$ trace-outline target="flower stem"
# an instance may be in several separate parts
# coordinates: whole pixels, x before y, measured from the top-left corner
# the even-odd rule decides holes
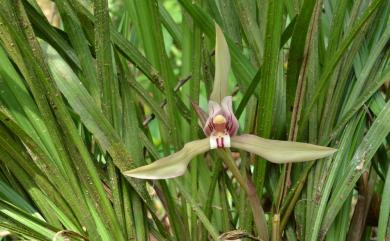
[[[257,231],[260,238],[265,241],[269,240],[267,224],[265,218],[264,211],[257,196],[255,187],[254,186],[250,179],[245,180],[244,178],[235,164],[230,152],[231,151],[218,150],[218,155],[224,162],[238,182],[243,189],[244,189],[248,196],[249,202],[251,206],[254,220]]]
[[[280,216],[279,214],[275,214],[273,217],[272,222],[272,241],[280,241],[280,232],[279,234],[280,226]]]

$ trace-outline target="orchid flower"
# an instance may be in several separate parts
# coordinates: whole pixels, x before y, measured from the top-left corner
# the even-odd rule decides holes
[[[213,88],[208,105],[208,117],[203,128],[206,138],[186,143],[180,151],[158,160],[150,164],[124,172],[126,176],[143,179],[165,179],[177,177],[182,175],[186,172],[188,164],[195,156],[206,152],[212,149],[233,147],[258,155],[267,160],[274,163],[301,162],[323,158],[332,155],[336,149],[311,144],[287,141],[271,140],[248,134],[237,136],[239,125],[232,108],[232,97],[227,95],[227,83],[230,66],[230,56],[228,46],[221,29],[216,24],[215,75]]]

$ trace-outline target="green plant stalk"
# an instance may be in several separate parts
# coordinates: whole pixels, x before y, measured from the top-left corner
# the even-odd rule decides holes
[[[184,224],[181,216],[179,216],[179,208],[177,208],[177,204],[175,200],[174,201],[173,196],[178,196],[170,193],[173,192],[176,194],[175,189],[170,189],[166,181],[162,180],[160,180],[161,191],[164,195],[165,199],[161,201],[166,203],[165,204],[167,210],[167,214],[170,220],[174,220],[175,221],[171,222],[173,233],[177,236],[175,237],[179,237],[178,240],[185,240],[188,236],[184,231],[183,233],[183,228]],[[152,159],[156,160],[160,158],[159,154],[155,147],[152,144],[145,147],[149,150],[148,151],[152,157]],[[144,139],[148,138],[141,135],[143,139]],[[169,235],[165,235],[166,238]]]
[[[80,176],[80,172],[78,176],[86,185],[90,195],[95,197],[94,203],[97,203],[102,212],[111,218],[105,218],[104,221],[112,228],[111,232],[119,240],[123,239],[115,216],[103,189],[98,175],[87,150],[75,128],[72,120],[69,115],[58,91],[54,85],[54,81],[44,60],[42,52],[33,32],[30,24],[27,19],[22,5],[19,2],[20,20],[23,22],[25,33],[27,35],[28,43],[31,47],[29,50],[23,41],[15,33],[14,36],[17,40],[19,46],[24,48],[25,58],[31,60],[30,64],[35,61],[36,64],[31,64],[34,72],[45,88],[47,95],[51,102],[51,107],[53,108],[60,126],[62,126],[64,133],[67,138],[65,142],[74,165],[81,170],[85,170],[88,172]],[[92,182],[95,185],[88,185]]]
[[[364,87],[371,83],[369,83],[369,75],[378,59],[380,55],[384,50],[388,41],[390,38],[390,30],[386,29],[385,31],[374,47],[371,50],[367,57],[367,61],[359,74],[347,101],[345,102],[344,109],[343,113],[344,113],[351,109],[353,104],[361,96],[362,90],[367,89]]]
[[[238,17],[237,9],[234,7],[235,1],[233,0],[217,0],[216,4],[220,7],[219,10],[221,17],[221,23],[219,23],[223,28],[226,32],[226,35],[231,37],[233,42],[237,44],[240,48],[241,42],[241,28],[240,23],[241,22],[237,21]]]
[[[32,139],[28,134],[23,131],[13,120],[11,117],[6,114],[2,108],[0,110],[0,119],[15,135],[19,137],[22,142],[31,150],[33,150],[34,155],[39,158],[35,159],[36,166],[43,172],[51,183],[54,184],[57,190],[61,190],[61,194],[65,197],[66,196],[67,203],[70,205],[74,204],[79,203],[79,199],[75,198],[68,182],[63,179],[57,168],[54,164],[49,158]],[[73,223],[77,224],[78,223],[72,216],[71,212],[66,216],[71,219]],[[61,211],[68,212],[64,211],[68,208],[62,207]],[[32,166],[31,162],[29,165],[25,165],[25,167]],[[47,193],[54,193],[56,192],[47,191]],[[57,204],[60,205],[61,201],[57,201]],[[76,212],[76,216],[79,216],[80,220],[80,216]]]
[[[124,58],[117,56],[118,61],[120,65],[118,69],[122,74],[123,78],[120,79],[120,85],[123,109],[123,125],[121,133],[123,142],[137,166],[145,164],[143,157],[143,147],[139,140],[139,121],[137,117],[137,108],[135,91],[130,87],[129,81],[134,81],[134,77],[133,74],[128,67]],[[131,212],[131,217],[127,218],[129,223],[134,223],[136,228],[135,235],[142,240],[147,240],[147,236],[146,233],[148,232],[147,221],[144,215],[146,211],[141,199],[136,197],[133,192],[130,192],[130,199],[126,197],[123,197],[123,201],[126,208],[127,205],[129,209],[136,206],[142,208],[134,208]],[[130,234],[128,230],[129,235],[134,235],[134,231]],[[128,189],[129,188],[125,188],[127,193]],[[128,199],[128,203],[124,202]],[[131,226],[126,228],[128,229],[132,227]],[[122,185],[126,185],[124,182]]]
[[[258,85],[261,78],[261,67],[257,72],[255,76],[252,80],[240,103],[235,112],[237,119],[241,119],[240,118],[244,110],[247,105],[250,98],[253,94],[257,88]]]
[[[321,230],[319,230],[319,224],[315,224],[312,239],[313,241],[319,232],[321,235],[326,233],[341,207],[344,201],[347,197],[345,194],[350,192],[353,188],[354,184],[365,170],[367,170],[370,165],[372,157],[381,144],[384,139],[390,131],[390,101],[383,108],[379,115],[363,139],[356,151],[351,161],[351,166],[347,168],[347,172],[343,179],[338,182],[340,183],[329,201],[327,211],[321,226]],[[320,235],[319,239],[323,239],[324,237]]]
[[[341,0],[343,1],[339,1],[333,14],[332,21],[330,28],[331,31],[329,35],[329,41],[328,46],[326,52],[326,58],[330,58],[337,49],[342,39],[343,30],[345,16],[347,12],[345,10],[347,6],[348,2],[347,0]]]
[[[271,135],[272,122],[273,114],[276,89],[276,80],[278,76],[280,65],[279,58],[282,29],[283,15],[283,5],[282,1],[273,1],[269,3],[267,17],[267,22],[265,38],[264,55],[264,61],[262,67],[262,72],[259,87],[260,91],[258,101],[258,117],[257,122],[259,123],[257,133],[264,138],[269,138]],[[261,159],[256,162],[254,169],[253,179],[256,186],[256,191],[260,196],[262,192],[260,184],[264,183],[266,162]]]
[[[16,227],[23,227],[29,229],[28,234],[33,234],[34,232],[40,236],[42,240],[49,240],[53,237],[57,230],[57,229],[52,227],[43,221],[37,218],[32,216],[9,203],[3,200],[0,200],[0,204],[1,212],[0,221],[4,214],[14,220],[13,221],[17,223]]]
[[[255,187],[252,182],[248,179],[249,180],[245,181],[231,156],[230,152],[223,151],[218,149],[218,156],[220,156],[233,175],[239,183],[240,185],[245,191],[248,197],[251,206],[256,228],[259,236],[262,240],[269,241],[268,231],[264,211],[261,206],[260,200],[258,199],[257,194]]]
[[[177,48],[181,49],[183,44],[181,40],[182,32],[179,27],[175,22],[168,11],[167,10],[163,5],[164,4],[158,4],[159,6],[159,14],[161,17],[161,21],[164,26],[170,34],[171,38],[172,37],[175,44]]]
[[[72,47],[68,41],[64,39],[58,31],[47,21],[46,17],[41,13],[40,8],[34,8],[30,3],[25,0],[23,2],[25,9],[37,36],[49,43],[52,46],[57,49],[60,54],[72,67],[76,72],[81,71],[80,62],[77,55]]]
[[[60,13],[65,29],[68,33],[69,39],[76,54],[80,63],[81,72],[80,75],[80,79],[88,90],[91,95],[99,106],[101,102],[100,97],[100,86],[98,82],[96,70],[94,64],[93,58],[89,49],[88,42],[81,27],[82,26],[77,17],[69,5],[68,1],[56,0],[56,5]],[[27,12],[33,12],[32,10]]]
[[[27,190],[26,192],[33,201],[34,199],[34,204],[39,212],[45,216],[47,222],[57,229],[61,228],[62,226],[57,217],[53,211],[53,209],[45,204],[45,199],[47,196],[40,190],[43,189],[55,192],[50,195],[50,198],[57,198],[57,200],[60,200],[58,193],[56,193],[54,187],[46,187],[50,185],[45,185],[45,178],[38,174],[35,174],[35,176],[31,176],[28,172],[30,168],[25,169],[21,166],[30,160],[23,160],[23,157],[17,156],[13,157],[14,151],[9,152],[0,147],[0,152],[2,156],[2,160],[1,163],[8,169],[9,169],[20,183],[21,187]],[[42,217],[35,217],[42,220]],[[1,140],[0,144],[3,144],[3,140]]]
[[[387,226],[386,234],[385,241],[389,241],[390,239],[390,221],[389,219]]]
[[[304,188],[305,182],[308,176],[308,174],[314,164],[314,162],[310,162],[303,170],[299,180],[295,183],[295,185],[288,194],[285,200],[285,205],[287,206],[282,206],[280,212],[282,216],[280,223],[280,231],[283,231],[285,228],[291,215],[294,210],[296,204],[299,200],[301,193],[302,189]]]
[[[202,55],[201,51],[202,43],[201,32],[198,27],[194,26],[193,29],[193,57],[192,61],[193,66],[192,71],[192,76],[190,84],[190,101],[195,104],[199,105],[200,83],[202,76],[201,69],[202,71]],[[200,158],[195,158],[197,159],[191,162],[191,192],[194,198],[194,199],[198,199],[198,183],[200,179],[197,177],[201,174],[198,169],[198,163]],[[190,125],[190,136],[192,140],[198,138],[198,133],[199,127],[196,114],[193,110]],[[194,241],[198,240],[198,228],[196,215],[191,214],[191,232],[192,240]]]
[[[334,125],[335,120],[340,113],[339,108],[333,108],[340,105],[345,95],[345,90],[350,76],[349,75],[350,71],[346,70],[352,68],[353,62],[357,53],[365,38],[366,32],[370,24],[365,24],[351,45],[350,49],[348,52],[331,76],[330,82],[328,87],[324,106],[323,115],[328,117],[321,120],[320,136],[322,140],[328,136],[330,130]],[[325,54],[329,55],[335,51],[336,51],[342,36],[342,32],[346,32],[350,31],[352,24],[345,30],[339,26],[343,26],[344,18],[344,13],[339,12],[345,9],[339,7],[347,3],[345,1],[341,1],[340,5],[338,6],[334,15],[335,20],[332,20],[332,25],[335,27],[331,33],[331,42],[328,48],[332,48],[332,51],[328,50]],[[355,2],[351,11],[350,23],[355,23],[362,1],[360,0]]]
[[[170,138],[175,148],[180,148],[182,144],[182,140],[179,136],[178,125],[179,121],[175,112],[175,100],[173,91],[175,83],[175,77],[171,66],[166,54],[164,44],[160,21],[158,15],[158,3],[154,0],[148,0],[144,1],[134,1],[137,11],[138,19],[142,19],[144,26],[140,29],[144,40],[146,54],[151,60],[154,66],[156,66],[164,80],[165,92],[167,99],[167,111],[171,129]]]
[[[127,67],[125,61],[121,61],[124,74],[125,78],[121,81],[123,93],[124,121],[123,137],[123,141],[131,154],[138,166],[144,164],[143,155],[143,146],[139,143],[138,139],[141,132],[143,132],[139,128],[139,122],[137,118],[136,110],[137,106],[135,100],[136,99],[135,92],[131,88],[129,82],[135,83],[135,80],[133,74]],[[171,195],[170,195],[168,191],[164,192],[166,199],[168,203],[168,216],[173,220],[177,220],[176,212]],[[136,208],[132,211],[134,218],[141,219],[138,217],[144,217],[145,210],[143,209]],[[147,232],[145,225],[138,225],[138,229],[141,228],[140,232],[137,232],[137,235]],[[153,158],[158,159],[158,154],[153,148],[152,153]],[[173,229],[177,231],[177,222],[172,222]],[[166,184],[162,181],[161,186],[167,190]],[[141,202],[133,198],[133,202]],[[141,223],[145,223],[147,220],[144,219]],[[141,206],[141,203],[135,205]]]
[[[256,73],[255,69],[245,56],[241,52],[241,51],[229,37],[230,36],[225,36],[226,39],[229,46],[232,62],[232,68],[237,80],[245,92],[245,86],[252,80]],[[193,19],[201,29],[208,37],[211,41],[215,39],[215,35],[214,22],[210,16],[205,12],[197,5],[188,0],[178,0],[185,10],[191,15]]]
[[[46,237],[34,229],[28,229],[28,228],[21,225],[17,222],[15,222],[6,217],[2,217],[0,214],[0,227],[11,232],[19,235],[24,237],[28,237],[33,239],[40,240],[49,241],[53,239]]]
[[[28,156],[27,152],[23,150],[21,144],[13,141],[11,136],[5,132],[7,130],[0,128],[1,137],[0,140],[1,147],[0,147],[2,154],[7,161],[2,162],[15,173],[19,173],[18,180],[37,203],[38,208],[40,208],[49,221],[54,221],[51,223],[56,224],[56,227],[61,227],[61,224],[58,222],[57,217],[53,217],[53,210],[46,205],[40,205],[44,200],[45,195],[42,191],[43,189],[46,194],[46,196],[57,203],[59,207],[68,217],[73,222],[73,226],[77,226],[78,222],[74,218],[73,214],[65,199],[58,190],[46,177],[38,168],[36,165],[32,164],[32,160]],[[35,186],[35,188],[31,187]]]
[[[288,61],[287,78],[286,82],[287,84],[287,101],[288,109],[293,108],[297,85],[298,80],[301,67],[303,61],[299,61],[304,58],[304,52],[306,44],[309,28],[309,24],[313,24],[313,21],[311,21],[312,15],[315,9],[316,2],[318,3],[319,1],[312,1],[306,0],[302,5],[300,13],[296,19],[296,24],[292,33],[291,42]]]
[[[69,180],[70,184],[72,185],[73,191],[77,193],[75,196],[79,199],[77,202],[80,206],[81,210],[87,210],[85,206],[84,209],[81,205],[86,205],[81,197],[83,196],[79,187],[78,182],[73,174],[72,168],[68,165],[69,161],[69,157],[62,145],[60,135],[57,128],[58,126],[49,107],[43,91],[43,88],[39,81],[36,80],[36,77],[29,65],[26,65],[21,54],[22,53],[29,54],[28,58],[33,60],[32,53],[29,53],[30,49],[24,44],[22,39],[16,31],[16,29],[20,30],[21,29],[10,24],[12,22],[2,21],[3,25],[1,25],[2,33],[1,37],[7,39],[7,41],[2,41],[12,46],[10,54],[14,61],[15,61],[25,77],[43,118],[48,126],[48,129],[52,130],[51,134],[54,145],[59,152],[60,157],[68,171],[66,176]],[[92,222],[88,212],[80,212],[83,222],[88,228],[94,230]],[[8,18],[8,15],[0,10],[1,19]],[[15,42],[11,41],[11,35]],[[13,10],[15,8],[9,8],[9,10]],[[92,231],[90,235],[95,235]]]
[[[176,178],[174,181],[175,185],[179,190],[181,194],[187,201],[200,220],[208,231],[212,238],[217,241],[220,240],[218,237],[219,236],[217,231],[216,231],[214,227],[201,209],[198,205],[196,200],[194,200],[191,196],[185,189],[181,183]]]
[[[336,180],[338,171],[340,168],[341,163],[344,159],[343,158],[345,154],[349,150],[347,149],[350,139],[353,135],[358,126],[362,124],[362,113],[357,117],[346,129],[341,138],[340,144],[340,148],[337,153],[335,157],[328,175],[327,180],[320,194],[315,198],[321,197],[318,206],[314,209],[313,228],[311,234],[311,241],[317,238],[312,236],[315,231],[317,225],[319,225],[322,220],[328,199],[331,193],[331,190]]]
[[[253,215],[251,215],[252,210],[247,208],[248,204],[247,192],[244,189],[240,189],[238,196],[235,200],[239,203],[238,217],[240,226],[241,229],[246,230],[251,230],[253,227]],[[257,101],[252,97],[246,106],[245,124],[244,131],[246,133],[253,133],[256,128],[257,124],[255,120],[256,120],[257,116]],[[241,160],[240,167],[241,174],[246,180],[250,180],[251,178],[247,172],[250,167],[250,163],[255,162],[257,157],[251,155],[247,156],[248,154],[242,151],[240,153]],[[257,195],[261,201],[263,192]],[[247,93],[251,90],[249,87],[246,93]],[[255,75],[260,77],[260,74]],[[245,97],[244,97],[240,104],[241,104]]]
[[[126,232],[128,240],[135,239],[136,234],[135,234],[133,218],[134,220],[134,215],[131,204],[130,190],[129,192],[130,186],[125,184],[121,185],[123,197],[123,201],[124,207],[123,206],[124,214],[124,225]],[[122,179],[123,183],[127,182],[123,177]]]
[[[235,201],[238,202],[237,208],[239,208],[239,210],[237,210],[238,214],[236,219],[237,219],[236,223],[238,223],[241,230],[252,230],[254,221],[253,218],[252,209],[248,208],[249,203],[248,199],[248,195],[245,189],[241,188],[240,188],[239,192],[233,200],[237,200]],[[241,174],[244,179],[249,180],[250,180],[247,171],[248,166],[249,166],[248,162],[250,161],[249,158],[241,158],[240,169]],[[233,185],[233,183],[230,184],[230,189],[232,189],[230,192],[234,192]],[[244,152],[240,152],[240,156],[243,157],[247,154]]]
[[[282,234],[280,234],[282,230],[280,228],[280,215],[278,214],[274,214],[274,216],[272,218],[272,241],[280,241],[281,235]]]
[[[132,206],[133,219],[132,221],[134,224],[136,240],[142,241],[146,241],[148,240],[148,236],[147,229],[144,217],[144,209],[138,197],[134,192],[130,192],[129,195],[130,195],[130,199]]]
[[[236,0],[238,1],[234,1],[234,5],[237,10],[239,19],[241,23],[241,27],[246,38],[249,46],[252,51],[258,66],[262,66],[261,65],[263,61],[264,49],[264,37],[261,33],[261,31],[258,25],[256,20],[256,16],[254,16],[253,5],[256,3],[249,3],[246,1],[240,0]]]
[[[182,30],[182,34],[181,38],[183,43],[181,60],[182,64],[180,67],[180,78],[186,78],[187,76],[191,76],[191,79],[186,82],[190,84],[182,85],[177,93],[180,93],[181,96],[184,97],[184,102],[186,105],[191,107],[191,90],[190,86],[192,81],[192,79],[194,72],[194,68],[197,64],[193,61],[196,61],[195,57],[200,54],[194,52],[196,47],[195,40],[195,26],[190,16],[186,12],[182,12],[182,21],[180,26]],[[190,140],[190,131],[185,133],[181,133],[183,139],[186,141]],[[181,121],[181,129],[189,128],[189,126],[185,123]],[[185,96],[190,96],[190,98],[186,98]]]
[[[306,211],[305,226],[308,227],[312,224],[312,213],[314,212],[314,208],[313,201],[315,197],[316,190],[318,179],[320,176],[318,173],[321,167],[320,162],[316,162],[315,168],[309,173],[307,178],[306,193],[307,202],[306,207]],[[309,64],[309,70],[307,83],[306,100],[311,100],[313,92],[315,88],[316,82],[318,79],[320,69],[319,66],[319,56],[318,51],[310,51],[312,52],[310,57],[312,61]],[[308,127],[309,131],[308,138],[309,143],[318,143],[318,125],[319,127],[318,118],[318,105],[315,105],[309,118]],[[313,47],[314,49],[318,50],[319,40],[319,34],[317,30],[317,34],[314,36]],[[305,228],[305,233],[303,234],[305,238],[308,237],[309,228]],[[282,222],[283,225],[283,219]]]
[[[61,162],[58,151],[55,147],[52,139],[53,137],[49,133],[43,119],[37,114],[39,111],[32,97],[27,93],[29,92],[20,76],[8,58],[5,50],[1,49],[0,52],[0,57],[2,60],[1,73],[5,78],[1,78],[2,80],[0,86],[5,91],[1,93],[1,97],[4,101],[4,105],[13,107],[8,110],[14,116],[15,120],[20,126],[42,149],[48,157],[59,166],[61,166]],[[17,107],[18,104],[20,108]]]
[[[385,240],[386,233],[386,229],[388,233],[389,232],[388,223],[390,223],[390,217],[389,219],[390,213],[390,168],[388,168],[386,176],[386,179],[383,188],[382,199],[381,203],[380,210],[378,225],[378,235],[377,233],[378,240]]]
[[[338,215],[334,223],[333,222],[333,226],[335,230],[335,239],[337,240],[341,240],[346,239],[349,226],[350,226],[350,218],[351,208],[353,208],[351,204],[353,196],[352,191],[351,193],[348,197]]]
[[[110,19],[108,11],[108,4],[106,0],[94,0],[94,15],[96,16],[95,29],[94,28],[95,36],[96,70],[98,82],[94,84],[99,86],[101,101],[102,110],[106,117],[117,132],[120,132],[121,124],[119,113],[122,113],[117,100],[116,96],[119,96],[118,85],[117,80],[114,76],[113,58],[111,50],[112,49],[109,32],[110,26],[109,28]],[[117,171],[111,157],[107,156],[108,173],[109,181],[112,193],[112,198],[113,206],[118,220],[123,230],[123,205],[120,190],[120,175]]]
[[[119,95],[118,82],[114,75],[114,66],[115,62],[112,53],[112,45],[110,39],[110,28],[110,19],[108,11],[108,5],[107,0],[94,0],[94,14],[96,18],[94,29],[95,35],[95,40],[96,66],[96,70],[99,86],[100,84],[102,109],[102,110],[106,117],[115,129],[119,132],[122,125],[119,115],[121,112],[120,104],[117,98]]]
[[[390,67],[387,67],[383,72],[382,76],[378,77],[374,82],[372,82],[360,96],[356,101],[352,108],[347,112],[345,114],[342,118],[334,128],[332,132],[330,133],[328,141],[329,142],[335,138],[343,129],[344,127],[351,119],[364,105],[373,95],[390,77]],[[325,143],[324,139],[321,143]]]
[[[327,62],[322,73],[318,83],[318,87],[309,105],[307,106],[305,115],[303,117],[300,121],[300,123],[305,123],[308,119],[311,110],[321,94],[326,85],[327,81],[333,72],[334,69],[337,65],[339,61],[346,52],[351,43],[355,38],[361,29],[377,10],[381,4],[382,4],[383,0],[374,0],[369,6],[359,20],[355,24],[351,30],[341,42],[337,50]]]
[[[309,63],[309,59],[311,55],[311,52],[316,51],[313,49],[313,45],[318,27],[318,22],[321,11],[322,1],[318,0],[313,6],[314,14],[307,14],[306,18],[310,19],[309,25],[303,27],[307,27],[307,32],[302,54],[303,59],[300,68],[298,76],[293,76],[293,78],[298,77],[297,82],[293,110],[291,118],[290,128],[288,138],[289,141],[296,141],[298,136],[298,124],[300,117],[305,94],[306,85],[308,72],[310,67]],[[282,199],[286,196],[287,192],[286,188],[290,188],[288,187],[291,186],[291,174],[292,163],[286,164],[283,174],[284,178],[283,186],[280,188],[281,194],[279,195]],[[277,210],[278,210],[281,204],[281,200],[278,201]],[[302,6],[306,6],[305,4]],[[298,23],[300,23],[298,19]]]
[[[55,79],[57,85],[74,110],[79,114],[83,123],[94,136],[101,146],[103,150],[107,150],[117,167],[123,172],[130,169],[135,166],[130,155],[121,141],[120,138],[113,128],[108,122],[101,112],[99,108],[95,105],[90,96],[79,82],[77,78],[72,74],[72,70],[62,62],[51,61],[51,69],[56,78]],[[129,181],[140,196],[145,202],[153,215],[155,207],[151,205],[150,197],[146,193],[145,187],[132,179],[129,179]],[[60,74],[65,70],[68,71],[67,75]]]
[[[211,177],[211,182],[207,191],[207,198],[204,205],[204,212],[207,218],[211,220],[212,214],[212,205],[214,198],[217,184],[220,174],[221,176],[223,171],[223,166],[221,162],[216,162],[213,166],[213,171]],[[207,235],[206,230],[202,231],[200,240],[204,240],[204,238]]]
[[[118,172],[117,171],[116,167],[110,157],[107,161],[108,185],[109,183],[110,190],[112,195],[111,200],[114,210],[115,213],[121,228],[122,229],[124,230],[124,226],[125,227],[123,222],[124,218],[123,205],[121,192],[120,173]]]
[[[156,116],[161,122],[164,127],[165,128],[170,129],[170,127],[167,114],[161,109],[160,105],[156,102],[151,94],[149,94],[147,90],[139,83],[134,80],[136,79],[128,79],[127,81],[138,95],[146,102],[153,111],[153,112]]]
[[[159,90],[164,91],[164,81],[155,66],[152,65],[149,60],[145,58],[132,42],[129,41],[114,29],[110,27],[110,32],[111,40],[118,51],[127,59],[134,64],[134,66],[142,72]],[[76,0],[67,0],[70,1],[73,7],[81,19],[82,17],[85,22],[87,20],[86,27],[94,25],[96,20],[94,16],[80,3]],[[87,29],[87,33],[91,32],[91,29]],[[92,38],[92,35],[87,37]]]
[[[232,230],[231,223],[232,223],[232,219],[229,211],[228,198],[227,191],[226,180],[225,175],[221,175],[219,180],[220,204],[222,211],[221,209],[222,215],[221,213],[222,226],[222,230]]]

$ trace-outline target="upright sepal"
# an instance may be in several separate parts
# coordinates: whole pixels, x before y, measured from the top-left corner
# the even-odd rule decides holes
[[[235,136],[237,133],[239,126],[238,121],[233,112],[232,103],[232,96],[227,96],[222,99],[221,107],[222,109],[225,114],[225,116],[227,119],[227,131],[229,132],[230,136]]]
[[[214,83],[212,92],[210,96],[210,100],[220,103],[224,97],[228,95],[227,91],[228,87],[228,76],[230,69],[230,55],[228,46],[226,40],[222,31],[219,26],[215,23],[216,31],[216,35],[215,58],[215,72]]]

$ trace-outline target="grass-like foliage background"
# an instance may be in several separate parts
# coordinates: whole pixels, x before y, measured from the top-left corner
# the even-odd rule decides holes
[[[113,0],[65,0],[46,1],[26,0],[0,0],[0,240],[89,240],[93,241],[156,240],[180,241],[215,240],[284,240],[293,241],[390,240],[390,88],[389,40],[390,36],[390,1],[382,0]],[[150,163],[181,149],[186,142],[204,137],[193,103],[206,109],[213,84],[214,70],[215,22],[221,27],[228,42],[232,65],[228,89],[233,98],[234,109],[240,124],[239,133],[251,133],[265,138],[313,143],[339,149],[332,157],[310,162],[277,165],[237,149],[211,151],[192,160],[185,176],[169,180],[145,181],[123,176],[125,171]]]

